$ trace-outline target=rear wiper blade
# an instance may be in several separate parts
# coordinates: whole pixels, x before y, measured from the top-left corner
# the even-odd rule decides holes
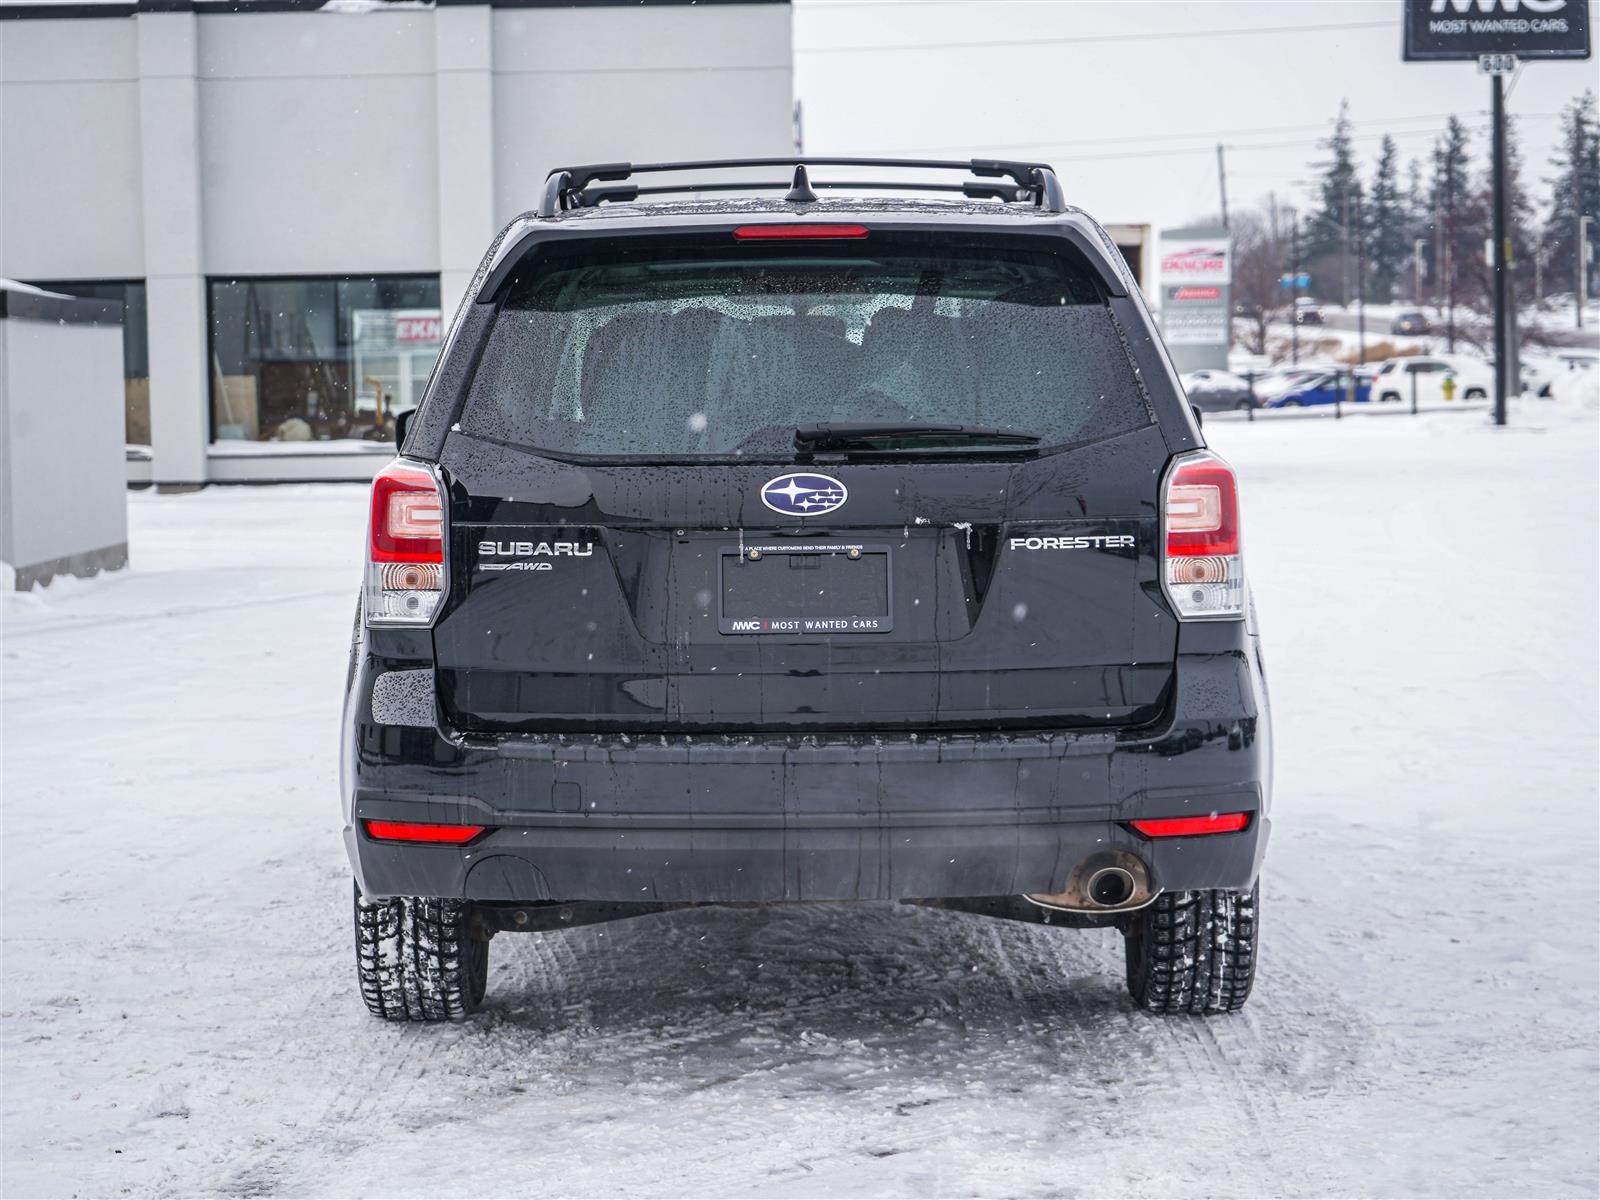
[[[908,443],[924,442],[957,445],[977,443],[1032,445],[1042,441],[1042,435],[1020,431],[954,423],[865,421],[861,422],[823,422],[800,426],[795,429],[794,443],[797,450],[808,451],[864,446],[885,442]]]

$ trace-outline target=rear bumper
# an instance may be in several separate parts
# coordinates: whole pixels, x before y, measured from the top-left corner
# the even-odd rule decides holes
[[[397,664],[365,654],[357,661],[347,705],[344,787],[345,840],[359,883],[367,896],[418,895],[509,901],[737,902],[923,898],[1060,892],[1073,869],[1091,854],[1123,849],[1144,861],[1155,889],[1246,888],[1256,879],[1269,831],[1271,751],[1264,683],[1256,640],[1228,623],[1184,633],[1202,652],[1180,654],[1170,721],[1149,734],[1048,732],[1010,735],[852,736],[450,738],[432,727],[379,724],[371,713],[372,680]],[[374,842],[361,822],[373,819],[484,825],[489,831],[463,847]],[[1149,840],[1128,826],[1132,819],[1251,812],[1250,826],[1237,833]]]

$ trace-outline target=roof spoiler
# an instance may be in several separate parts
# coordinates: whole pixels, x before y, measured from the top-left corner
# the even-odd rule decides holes
[[[603,203],[629,202],[645,195],[698,192],[771,190],[784,191],[789,202],[809,202],[816,199],[814,189],[863,191],[882,190],[949,191],[974,199],[995,199],[1007,203],[1029,203],[1050,213],[1065,212],[1065,201],[1055,172],[1048,164],[985,159],[951,160],[797,156],[633,164],[625,162],[560,167],[549,172],[539,210],[541,218]],[[880,167],[909,170],[961,171],[976,178],[959,182],[888,180],[818,180],[809,177],[808,169],[817,166]],[[779,166],[791,170],[790,178],[782,180],[732,181],[725,179],[645,186],[629,182],[636,175],[693,171],[719,171]]]

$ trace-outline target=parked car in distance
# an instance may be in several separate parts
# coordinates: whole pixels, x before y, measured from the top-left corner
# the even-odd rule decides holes
[[[1302,297],[1295,301],[1293,317],[1296,324],[1303,325],[1321,325],[1325,322],[1319,305],[1314,299]]]
[[[1348,376],[1345,372],[1325,372],[1299,383],[1266,401],[1262,407],[1273,409],[1306,407],[1333,404],[1337,402],[1350,400]],[[1370,386],[1358,380],[1355,389],[1354,402],[1366,403],[1370,396]]]
[[[1580,350],[1563,350],[1541,354],[1523,354],[1519,360],[1522,390],[1547,398],[1551,396],[1551,387],[1555,380],[1567,372],[1574,370],[1596,370],[1600,365],[1600,359],[1592,352]]]
[[[1484,399],[1493,393],[1493,370],[1488,364],[1438,356],[1407,356],[1388,360],[1381,365],[1373,381],[1372,392],[1379,403],[1410,402],[1414,381],[1417,400],[1423,402]],[[1446,396],[1445,379],[1453,381],[1450,396]]]
[[[1202,411],[1247,410],[1257,403],[1252,394],[1250,382],[1244,378],[1231,372],[1217,369],[1201,369],[1181,375],[1181,381],[1191,404]]]
[[[1267,400],[1280,395],[1309,380],[1331,372],[1337,368],[1331,365],[1310,365],[1306,366],[1279,367],[1258,377],[1255,381],[1255,389],[1258,400],[1264,404]]]
[[[1390,330],[1392,334],[1420,336],[1430,333],[1430,324],[1425,314],[1417,310],[1405,310],[1395,314],[1391,321]]]

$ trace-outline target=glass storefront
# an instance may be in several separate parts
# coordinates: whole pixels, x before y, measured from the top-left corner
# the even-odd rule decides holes
[[[147,447],[150,443],[150,406],[146,285],[143,280],[127,281],[30,281],[33,285],[49,291],[81,298],[115,301],[123,306],[123,337],[125,404],[125,439],[127,444]]]
[[[381,276],[377,277],[212,279],[208,285],[212,436],[215,442],[303,443],[343,440],[393,442],[395,414],[416,406],[441,345],[442,325],[438,276]]]

